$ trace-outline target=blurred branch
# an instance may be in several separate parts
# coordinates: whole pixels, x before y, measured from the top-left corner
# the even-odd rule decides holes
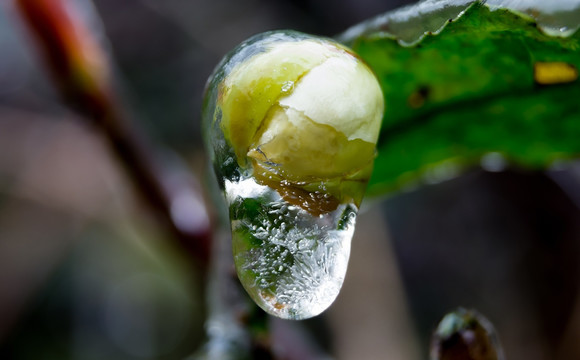
[[[321,359],[317,351],[303,341],[288,342],[288,330],[283,326],[279,326],[282,339],[276,339],[285,349],[284,354],[276,354],[272,343],[276,334],[271,334],[268,328],[268,316],[249,300],[236,277],[233,268],[230,238],[222,234],[222,245],[215,244],[217,254],[210,256],[210,239],[215,236],[217,241],[220,235],[212,233],[208,212],[196,182],[182,164],[174,159],[158,159],[161,149],[151,147],[149,142],[139,130],[132,125],[127,114],[120,105],[113,86],[110,61],[94,34],[71,0],[14,0],[23,19],[38,44],[55,82],[64,98],[69,104],[91,120],[107,139],[114,153],[124,167],[134,186],[152,211],[171,232],[175,237],[198,261],[210,275],[208,282],[210,316],[208,320],[208,334],[210,339],[207,346],[197,358],[208,359],[240,358],[302,360]]]
[[[332,359],[326,353],[315,344],[303,327],[304,323],[273,318],[257,306],[248,296],[237,277],[232,258],[231,236],[228,231],[216,231],[214,235],[214,245],[209,276],[208,299],[209,315],[206,325],[208,340],[198,353],[186,360],[239,360],[243,359],[266,360],[327,360]]]
[[[166,159],[159,159],[160,149],[152,149],[149,142],[140,131],[134,127],[128,119],[128,115],[122,108],[115,93],[111,79],[111,67],[109,59],[94,35],[93,29],[88,28],[81,14],[72,1],[62,0],[15,0],[17,9],[41,50],[45,60],[62,95],[69,104],[91,120],[107,139],[113,152],[125,169],[135,188],[159,220],[196,259],[205,268],[209,260],[211,229],[208,211],[204,203],[203,197],[195,180],[179,162],[171,162],[170,167],[165,164]]]

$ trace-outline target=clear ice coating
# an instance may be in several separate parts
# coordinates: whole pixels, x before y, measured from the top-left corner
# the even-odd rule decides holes
[[[509,9],[524,13],[535,19],[540,29],[552,36],[571,36],[580,26],[580,0],[560,0],[556,1],[534,0],[423,0],[416,3],[390,11],[353,26],[337,37],[343,43],[349,44],[361,36],[376,33],[395,37],[403,45],[412,45],[419,41],[428,33],[439,33],[450,19],[455,19],[462,15],[467,8],[475,3],[484,3],[492,9]]]
[[[234,260],[242,284],[256,302],[269,313],[288,319],[303,319],[317,315],[329,307],[338,295],[345,276],[350,250],[350,244],[354,229],[357,208],[352,204],[342,204],[333,211],[316,216],[299,207],[288,203],[274,190],[269,187],[257,184],[251,177],[235,182],[226,181],[226,191],[232,226]]]
[[[305,319],[319,314],[331,305],[340,291],[346,272],[356,217],[371,171],[384,108],[382,91],[374,75],[350,50],[330,40],[312,37],[304,34],[286,31],[265,33],[242,43],[219,64],[207,86],[203,112],[204,136],[218,182],[225,195],[231,225],[234,262],[240,281],[253,300],[268,313],[287,319]]]

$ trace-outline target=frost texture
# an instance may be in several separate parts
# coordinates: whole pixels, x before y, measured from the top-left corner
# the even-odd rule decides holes
[[[489,0],[485,3],[492,8],[503,8],[510,9],[522,12],[534,18],[541,29],[550,35],[555,36],[571,36],[580,26],[580,0],[559,0],[555,1],[535,0]]]
[[[551,35],[568,36],[574,33],[580,26],[580,0],[557,0],[552,1],[538,0],[425,0],[386,13],[356,25],[350,28],[338,37],[341,42],[348,44],[352,43],[358,37],[371,34],[381,33],[397,38],[402,45],[412,45],[419,41],[428,33],[438,33],[445,25],[449,19],[457,19],[470,6],[477,2],[484,3],[493,9],[504,8],[519,11],[533,17],[537,22],[540,28]]]
[[[246,290],[258,305],[268,312],[277,316],[290,319],[303,319],[317,315],[330,306],[340,291],[346,271],[350,250],[350,241],[353,235],[356,213],[356,206],[349,204],[343,204],[333,211],[316,217],[301,208],[287,203],[271,188],[257,184],[251,177],[237,182],[226,181],[225,188],[232,224],[234,258],[238,273]]]
[[[358,37],[379,31],[392,36],[397,39],[404,45],[410,45],[420,41],[427,32],[436,33],[440,31],[449,19],[455,19],[460,16],[468,7],[478,0],[425,0],[412,5],[405,6],[398,9],[381,15],[350,28],[338,37],[340,41],[348,44]]]

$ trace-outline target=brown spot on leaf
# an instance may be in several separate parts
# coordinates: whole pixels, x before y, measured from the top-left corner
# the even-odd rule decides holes
[[[421,86],[414,92],[409,96],[408,101],[409,106],[413,108],[419,108],[423,106],[428,98],[430,91],[429,87],[425,86]]]

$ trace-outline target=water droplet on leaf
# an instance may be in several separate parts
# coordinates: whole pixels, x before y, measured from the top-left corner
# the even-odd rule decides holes
[[[482,315],[476,311],[460,308],[445,315],[438,325],[432,337],[430,360],[504,360],[503,351],[496,332],[491,322]]]
[[[338,294],[345,276],[357,212],[372,170],[373,159],[384,108],[382,93],[374,74],[350,50],[332,41],[294,32],[271,32],[253,38],[242,44],[223,60],[210,80],[204,103],[205,138],[213,165],[228,206],[231,224],[234,260],[238,275],[245,289],[255,302],[270,314],[289,319],[303,319],[317,315],[329,307]]]

